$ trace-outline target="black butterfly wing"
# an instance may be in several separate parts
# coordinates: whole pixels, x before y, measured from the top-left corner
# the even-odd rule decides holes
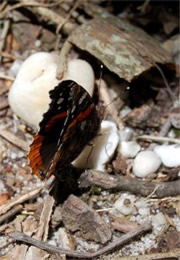
[[[78,156],[90,139],[92,139],[96,134],[99,128],[99,119],[94,105],[91,98],[85,89],[73,81],[68,80],[60,83],[54,90],[50,91],[51,102],[48,111],[44,114],[43,119],[40,124],[40,128],[39,133],[35,136],[29,153],[30,165],[33,171],[39,178],[43,179],[48,173],[48,177],[54,172],[57,164],[61,167],[70,163]]]

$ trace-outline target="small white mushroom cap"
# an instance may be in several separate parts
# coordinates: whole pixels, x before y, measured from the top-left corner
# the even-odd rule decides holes
[[[175,167],[180,166],[180,146],[178,145],[160,145],[162,146],[157,146],[154,148],[154,152],[161,158],[163,164],[167,167]]]
[[[119,146],[119,151],[123,157],[128,158],[134,158],[138,152],[139,152],[141,148],[139,144],[137,142],[133,141],[122,141]]]
[[[133,129],[129,127],[125,127],[125,128],[119,131],[120,142],[121,141],[130,141],[132,139],[133,135]]]
[[[123,194],[118,198],[114,204],[114,208],[116,209],[124,215],[129,215],[135,212],[136,211],[134,205],[135,197],[134,195],[130,195],[126,193]]]
[[[141,177],[141,178],[145,177],[150,174],[156,172],[159,167],[161,163],[161,161],[157,154],[155,152],[151,151],[143,151],[139,153],[138,153],[135,159],[134,158],[133,167],[133,172],[137,177]]]
[[[38,129],[43,114],[47,111],[50,100],[49,95],[49,91],[55,87],[59,82],[56,78],[56,73],[58,62],[59,57],[54,53],[39,52],[32,55],[26,59],[23,63],[11,88],[9,92],[9,103],[13,111],[30,125]],[[85,61],[78,59],[69,61],[67,65],[67,70],[62,80],[66,79],[70,79],[75,81],[82,86],[87,89],[87,91],[92,95],[94,88],[94,73],[91,66]]]
[[[75,167],[88,168],[104,171],[105,169],[105,164],[109,162],[112,157],[113,156],[119,142],[118,130],[116,124],[112,122],[103,120],[101,123],[101,127],[100,132],[91,142],[92,145],[87,145],[83,151],[73,163]]]

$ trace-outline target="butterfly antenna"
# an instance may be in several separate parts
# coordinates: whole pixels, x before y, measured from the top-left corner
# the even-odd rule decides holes
[[[103,68],[104,68],[103,64],[101,64],[100,69],[100,75],[99,80],[99,84],[98,88],[100,88],[102,82]]]

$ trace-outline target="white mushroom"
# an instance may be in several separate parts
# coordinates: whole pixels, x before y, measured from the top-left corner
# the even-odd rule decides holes
[[[151,173],[152,173],[156,172],[159,167],[161,163],[161,161],[157,154],[156,153],[152,151],[143,151],[139,153],[138,154],[134,160],[133,167],[133,171],[136,176],[141,178],[145,177]]]
[[[180,146],[178,145],[161,145],[154,147],[154,151],[161,159],[163,164],[167,167],[175,167],[180,166]]]
[[[108,121],[102,121],[101,123],[101,127],[100,132],[91,142],[92,145],[87,145],[83,151],[74,162],[73,164],[77,167],[86,168],[92,168],[97,170],[104,171],[105,169],[105,164],[109,162],[112,157],[113,156],[119,142],[118,130],[115,123]]]
[[[119,150],[120,152],[123,157],[127,158],[131,158],[135,157],[138,152],[139,152],[141,148],[139,144],[137,142],[133,141],[123,141],[120,143]]]
[[[39,52],[32,55],[26,59],[22,65],[12,86],[9,92],[9,103],[13,111],[30,125],[38,129],[43,113],[47,111],[50,100],[49,97],[49,91],[55,87],[59,82],[56,78],[56,73],[58,61],[59,57],[54,53]],[[83,60],[78,59],[69,61],[67,66],[67,70],[62,80],[66,79],[70,79],[75,81],[85,88],[92,95],[94,88],[94,73],[91,66],[87,62]]]

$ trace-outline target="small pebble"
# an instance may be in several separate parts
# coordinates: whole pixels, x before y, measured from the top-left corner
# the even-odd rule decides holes
[[[139,208],[138,213],[142,216],[149,216],[150,214],[150,210],[147,206],[146,208],[144,207],[145,208],[141,207],[143,208]]]
[[[4,193],[2,192],[6,191],[6,189],[3,181],[1,179],[0,181],[0,193]]]
[[[157,154],[155,152],[151,151],[143,151],[139,153],[138,154],[135,159],[133,165],[133,172],[137,177],[141,177],[141,178],[145,177],[150,174],[153,173],[155,173],[158,169],[161,163],[161,161]]]
[[[155,226],[164,225],[167,223],[166,219],[163,213],[161,212],[157,213],[157,214],[152,216],[152,222]]]

